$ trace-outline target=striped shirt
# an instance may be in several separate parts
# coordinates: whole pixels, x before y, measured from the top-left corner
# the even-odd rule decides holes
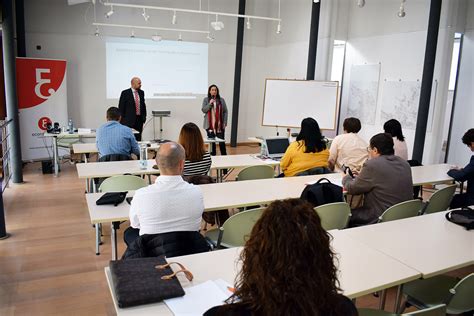
[[[188,160],[185,160],[184,168],[183,172],[183,176],[203,175],[207,175],[210,169],[212,161],[209,152],[205,152],[201,160],[192,162]]]
[[[108,121],[99,128],[96,133],[96,143],[99,153],[101,157],[106,155],[115,154],[119,154],[126,155],[130,156],[131,152],[139,156],[139,147],[131,129],[127,126],[123,125],[116,121]]]

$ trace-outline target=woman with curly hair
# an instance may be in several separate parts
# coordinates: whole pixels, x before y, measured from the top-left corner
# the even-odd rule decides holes
[[[337,269],[334,263],[334,254],[330,247],[330,236],[321,226],[320,218],[309,203],[298,198],[273,202],[264,212],[254,226],[241,254],[242,268],[237,278],[235,292],[227,301],[225,305],[214,307],[206,312],[204,316],[219,315],[273,315],[352,316],[357,314],[356,308],[349,299],[338,293]]]

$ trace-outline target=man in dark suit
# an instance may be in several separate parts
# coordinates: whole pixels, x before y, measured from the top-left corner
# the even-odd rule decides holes
[[[135,135],[137,141],[140,141],[143,128],[143,125],[146,120],[146,108],[144,96],[144,92],[141,88],[141,81],[139,77],[135,77],[131,79],[131,88],[122,91],[119,101],[119,105],[118,106],[121,112],[121,123],[125,125],[138,131],[140,133]]]

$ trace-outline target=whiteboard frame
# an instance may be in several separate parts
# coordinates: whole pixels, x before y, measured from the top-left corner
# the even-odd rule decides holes
[[[339,81],[327,81],[315,80],[293,79],[271,78],[266,78],[265,81],[264,96],[263,101],[261,121],[261,126],[270,127],[274,127],[279,128],[277,127],[296,128],[301,128],[301,126],[296,126],[274,125],[267,125],[263,124],[264,120],[265,107],[265,103],[267,83],[268,80],[293,81],[303,81],[307,82],[308,81],[326,83],[336,83],[336,105],[335,103],[336,109],[334,115],[334,124],[332,129],[320,129],[327,131],[336,131],[337,126],[338,124],[337,119],[338,121],[338,117],[340,102],[340,88]]]

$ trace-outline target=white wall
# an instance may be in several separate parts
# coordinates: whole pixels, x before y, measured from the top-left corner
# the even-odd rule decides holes
[[[458,80],[457,92],[454,111],[452,133],[448,159],[448,163],[455,164],[459,166],[463,166],[467,164],[472,154],[472,152],[462,143],[461,138],[467,130],[474,127],[474,48],[474,1],[470,0],[468,6],[466,24],[463,42]]]
[[[400,3],[398,0],[389,0],[385,1],[367,1],[365,7],[358,8],[355,1],[350,1],[347,36],[347,47],[345,65],[343,94],[342,98],[341,121],[345,118],[345,114],[347,110],[351,65],[381,63],[380,84],[378,94],[376,121],[374,126],[364,125],[360,135],[368,140],[373,135],[383,131],[383,122],[380,117],[384,80],[391,81],[395,80],[412,81],[421,80],[423,69],[430,1],[426,0],[407,1],[405,8],[406,14],[405,18],[399,18],[397,14]],[[436,95],[432,95],[431,107],[433,107],[433,128],[427,130],[423,160],[424,163],[438,163],[442,144],[442,134],[441,127],[444,120],[448,88],[450,66],[454,36],[454,32],[460,28],[460,24],[464,24],[466,2],[462,0],[443,1],[442,14],[438,39],[437,55],[433,80],[438,82]],[[411,157],[413,147],[415,131],[404,128],[404,132]],[[343,37],[343,33],[339,32],[339,36]],[[342,11],[343,16],[348,14]]]
[[[68,108],[70,115],[79,126],[96,127],[103,123],[106,108],[117,104],[119,100],[107,100],[105,94],[105,36],[128,36],[130,31],[119,29],[101,28],[101,37],[92,36],[96,28],[90,25],[94,18],[93,6],[86,4],[68,6],[64,0],[26,0],[25,5],[27,56],[33,57],[67,59],[68,63]],[[305,78],[306,69],[311,8],[311,2],[306,0],[282,0],[281,12],[282,22],[282,35],[275,34],[277,22],[252,21],[252,30],[245,29],[240,104],[238,141],[247,141],[248,137],[258,135],[275,135],[275,129],[261,126],[264,86],[265,78]],[[229,125],[226,131],[226,138],[230,140],[234,75],[236,31],[237,19],[228,17],[221,17],[225,25],[224,31],[214,32],[215,42],[209,44],[209,84],[214,83],[218,85],[229,109]],[[185,122],[192,121],[202,126],[201,99],[187,100],[158,100],[146,99],[149,112],[156,109],[173,111],[171,118],[164,119],[164,137],[176,140],[180,128]],[[97,21],[123,24],[146,25],[139,9],[114,8],[115,12],[110,19],[103,18],[108,8],[97,4]],[[269,16],[277,16],[278,1],[274,0],[247,0],[246,14]],[[177,27],[207,29],[207,17],[189,14],[178,14],[178,23]],[[171,12],[149,11],[150,19],[149,25],[165,27],[171,27]],[[238,9],[238,1],[232,0],[210,1],[211,10],[236,13]],[[165,0],[159,4],[165,6],[198,9],[199,1],[181,0],[177,1]],[[200,35],[188,35],[183,33],[184,40],[207,41]],[[152,31],[135,30],[136,37],[150,38]],[[144,129],[144,138],[152,138],[152,122]],[[176,38],[176,33],[159,32],[166,39]],[[155,1],[145,0],[139,3],[157,5]],[[203,9],[207,9],[207,1],[202,1]],[[129,82],[123,82],[124,89],[129,86]],[[147,83],[143,81],[143,88],[145,92]],[[36,45],[41,45],[41,50],[36,49]]]

